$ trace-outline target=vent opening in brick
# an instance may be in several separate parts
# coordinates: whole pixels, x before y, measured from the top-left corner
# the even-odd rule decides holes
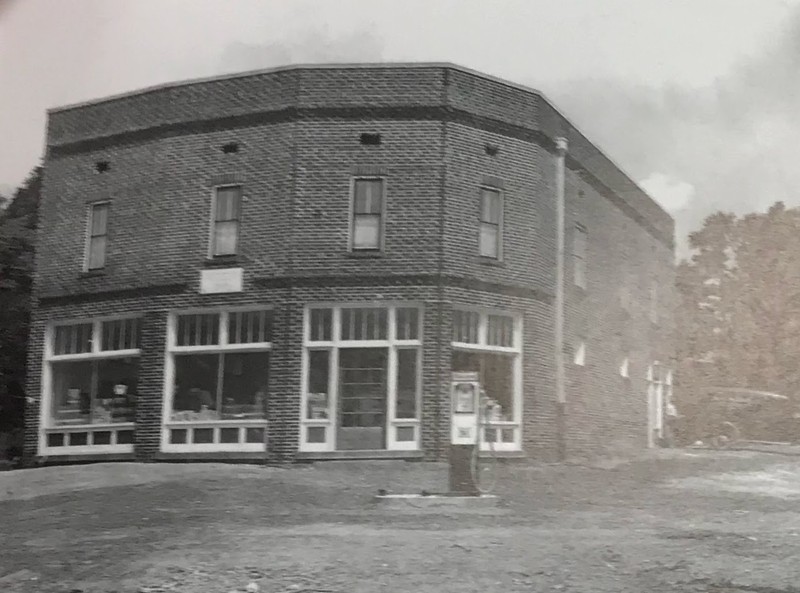
[[[363,133],[360,137],[360,143],[363,145],[381,145],[381,135],[373,133]]]
[[[99,161],[95,163],[95,165],[97,172],[102,173],[107,172],[110,168],[110,163],[107,161]]]
[[[239,147],[238,143],[233,142],[235,143],[228,143],[223,145],[222,148],[223,153],[227,154],[232,153],[237,153],[239,149]]]
[[[486,154],[493,157],[497,155],[499,151],[499,147],[495,145],[489,144],[485,145],[485,150]]]

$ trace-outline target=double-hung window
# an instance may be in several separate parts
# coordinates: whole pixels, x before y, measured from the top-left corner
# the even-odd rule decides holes
[[[108,218],[110,206],[109,202],[99,202],[90,205],[89,210],[88,233],[88,237],[85,262],[85,269],[88,271],[104,269],[106,261],[106,254],[108,238]]]
[[[587,285],[587,233],[585,228],[580,225],[575,225],[574,229],[573,244],[573,259],[574,281],[575,286],[586,289]]]
[[[500,190],[489,188],[482,188],[480,204],[480,227],[479,250],[482,257],[501,260],[502,254],[503,199]]]
[[[379,178],[356,178],[353,183],[353,197],[351,231],[351,251],[378,251],[382,249],[383,242],[384,190],[384,180]]]
[[[224,186],[216,188],[213,200],[213,214],[211,248],[211,257],[236,255],[238,251],[241,211],[241,204],[242,190],[241,186]]]
[[[163,451],[260,451],[265,447],[265,424],[272,340],[272,310],[264,308],[248,308],[176,313],[171,319],[168,340],[169,355],[167,373],[170,386],[169,403],[166,414]]]
[[[87,452],[132,452],[133,431],[138,390],[141,320],[135,317],[54,324],[48,331],[46,343],[43,383],[45,404],[42,408],[45,441],[40,444],[40,454],[53,455]]]

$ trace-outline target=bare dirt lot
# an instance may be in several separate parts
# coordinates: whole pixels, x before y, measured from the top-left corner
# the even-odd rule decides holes
[[[505,465],[501,471],[501,507],[481,509],[423,509],[387,510],[372,500],[379,487],[396,492],[442,489],[446,476],[444,465],[416,463],[332,463],[286,469],[210,464],[124,464],[34,469],[0,474],[0,591],[78,593],[169,592],[228,593],[255,583],[261,592],[482,592],[493,591],[668,592],[800,592],[800,456],[745,452],[676,451],[603,468],[560,465]]]

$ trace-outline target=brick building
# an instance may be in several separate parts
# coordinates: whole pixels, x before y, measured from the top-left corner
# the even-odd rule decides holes
[[[168,85],[50,111],[37,254],[28,387],[37,402],[27,410],[26,456],[53,459],[253,458],[273,462],[352,456],[438,458],[449,443],[451,371],[476,371],[498,409],[484,432],[485,446],[506,454],[546,459],[654,446],[660,430],[664,396],[670,388],[673,220],[536,91],[449,64],[299,66]],[[555,319],[557,188],[565,193],[564,397],[556,390]],[[556,139],[566,139],[567,153],[557,149]]]

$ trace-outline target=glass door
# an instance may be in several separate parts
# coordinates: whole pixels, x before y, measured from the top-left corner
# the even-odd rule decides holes
[[[388,348],[342,348],[339,353],[339,406],[336,449],[341,450],[377,450],[386,448],[387,363],[388,355]]]

